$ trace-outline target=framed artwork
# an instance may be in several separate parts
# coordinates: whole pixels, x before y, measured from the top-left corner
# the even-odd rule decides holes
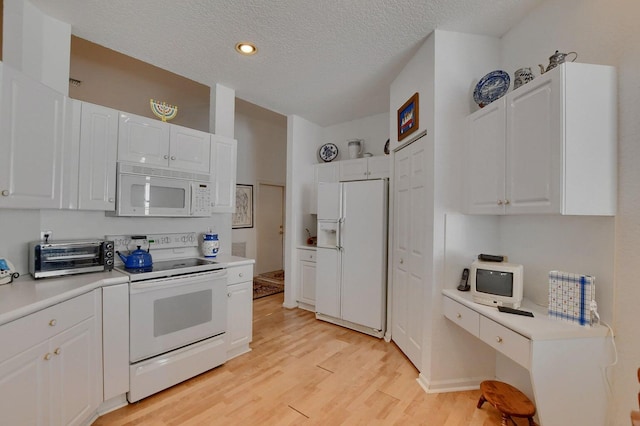
[[[232,216],[232,229],[241,228],[253,228],[253,185],[236,184],[236,208],[235,212]]]
[[[397,138],[399,142],[407,136],[415,131],[419,128],[419,94],[416,92],[412,97],[399,108],[397,113],[398,117],[397,119],[398,133]]]

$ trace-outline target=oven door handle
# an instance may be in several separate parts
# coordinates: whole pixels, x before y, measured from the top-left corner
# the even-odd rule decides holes
[[[226,269],[221,269],[202,273],[198,273],[157,279],[153,279],[148,281],[132,282],[130,285],[130,294],[142,293],[152,291],[169,288],[195,284],[215,280],[223,280],[226,286],[226,281],[227,273]]]

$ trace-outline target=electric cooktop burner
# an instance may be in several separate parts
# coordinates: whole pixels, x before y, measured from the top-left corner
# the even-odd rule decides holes
[[[168,276],[185,273],[195,273],[219,269],[219,262],[212,260],[197,258],[183,258],[170,260],[153,262],[152,266],[144,268],[129,268],[121,267],[117,269],[132,276],[132,280],[136,277],[141,277],[153,278],[157,277]]]

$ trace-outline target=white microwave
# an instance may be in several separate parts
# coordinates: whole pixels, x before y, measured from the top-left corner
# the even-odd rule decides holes
[[[171,217],[206,217],[211,215],[211,187],[209,175],[198,173],[186,172],[137,164],[117,163],[117,174],[116,216]]]

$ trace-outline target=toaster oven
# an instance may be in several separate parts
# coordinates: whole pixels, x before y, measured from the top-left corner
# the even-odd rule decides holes
[[[114,263],[114,241],[98,240],[71,240],[67,241],[37,241],[29,244],[29,271],[34,278],[52,277],[91,272],[107,271],[113,269]]]

